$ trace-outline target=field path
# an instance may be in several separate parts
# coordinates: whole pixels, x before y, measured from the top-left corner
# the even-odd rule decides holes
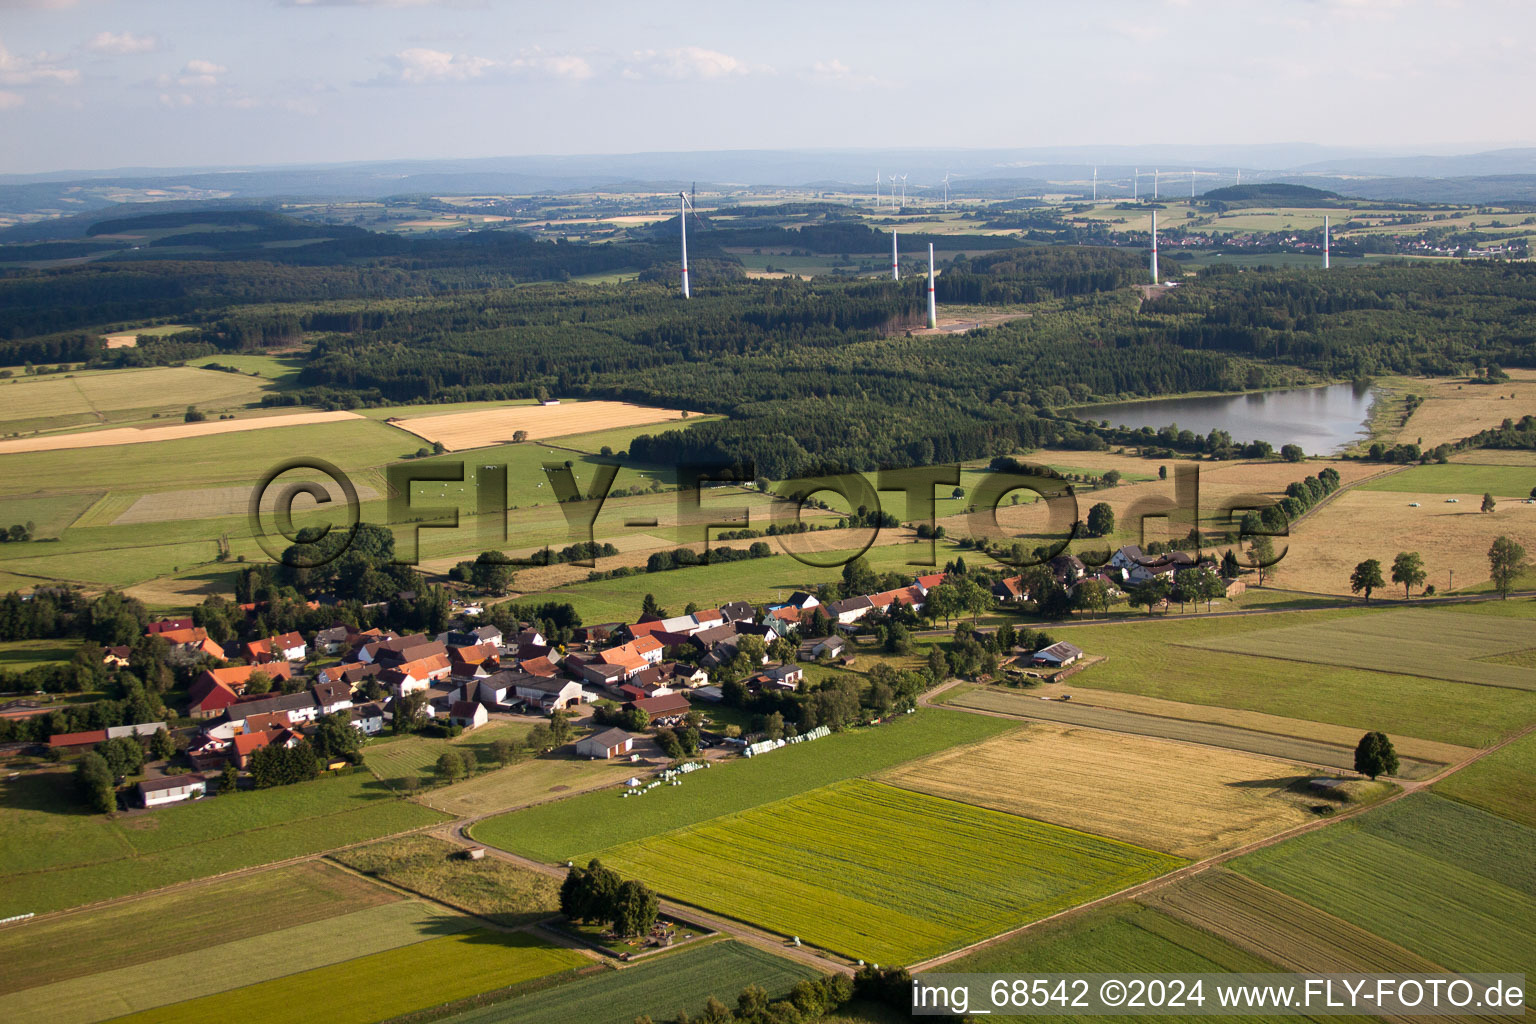
[[[934,970],[967,954],[1013,938],[1051,922],[1069,918],[1099,906],[1134,898],[1188,878],[1247,854],[1304,834],[1322,829],[1399,800],[1432,785],[1536,731],[1534,723],[1491,746],[1478,751],[1428,778],[1420,780],[1396,780],[1400,790],[1380,800],[1341,811],[1329,817],[1317,819],[1196,862],[1156,878],[1040,919],[1020,927],[909,966],[913,974]],[[919,703],[930,704],[932,696],[958,684],[961,680],[951,680],[920,698]],[[956,710],[969,710],[950,705],[944,706]]]
[[[345,411],[332,411],[289,414],[229,420],[215,420],[155,427],[134,428],[124,427],[64,434],[43,435],[17,439],[0,440],[0,454],[93,448],[191,438],[220,434],[291,426],[366,419],[356,413]]]

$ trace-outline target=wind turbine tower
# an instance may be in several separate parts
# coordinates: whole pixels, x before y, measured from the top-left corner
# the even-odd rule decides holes
[[[1133,186],[1133,200],[1139,201],[1139,168],[1134,169]]]
[[[1093,186],[1092,196],[1094,201],[1097,202],[1097,169],[1095,165],[1093,169]]]
[[[875,186],[875,203],[877,210],[881,204],[880,200],[881,196],[880,190],[881,180],[881,174],[877,169],[877,173]]]
[[[1196,178],[1196,173],[1194,169],[1191,169],[1190,174],[1190,197],[1191,199],[1195,198]]]
[[[892,235],[892,276],[893,280],[899,280],[898,234],[893,228]]]
[[[688,203],[687,194],[681,191],[678,193],[680,201],[681,251],[681,282],[682,296],[686,299],[691,297],[688,273],[686,230],[686,217],[688,209]]]
[[[929,243],[929,261],[927,297],[928,301],[927,314],[927,324],[929,329],[937,329],[935,282],[934,257],[933,243]]]
[[[1151,280],[1154,285],[1159,284],[1158,261],[1157,219],[1155,209],[1151,213],[1151,246],[1150,261]]]
[[[1323,269],[1328,271],[1330,264],[1330,223],[1329,216],[1325,214],[1323,234]]]
[[[1159,181],[1160,171],[1155,169],[1154,172],[1154,202],[1159,198]]]

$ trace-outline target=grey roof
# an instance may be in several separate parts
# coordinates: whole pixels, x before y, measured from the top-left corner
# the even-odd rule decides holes
[[[1049,655],[1064,660],[1068,658],[1074,658],[1081,657],[1084,653],[1081,649],[1066,641],[1061,641],[1034,653],[1034,658]]]
[[[584,739],[588,742],[595,742],[607,748],[618,746],[631,739],[631,735],[624,730],[616,727],[612,727]]]
[[[384,713],[383,709],[378,703],[367,703],[369,704],[356,705],[349,709],[350,716],[354,719],[371,718],[382,718]]]
[[[543,693],[558,694],[566,688],[573,685],[580,685],[569,679],[543,677],[527,674],[516,678],[512,682],[518,689],[531,690]]]
[[[752,618],[755,614],[755,609],[751,604],[745,601],[732,601],[720,606],[719,610],[723,617],[731,621],[738,621]]]
[[[833,602],[828,606],[832,614],[841,614],[844,612],[872,608],[874,603],[866,596],[857,596]]]
[[[308,689],[291,694],[285,694],[260,700],[238,702],[229,706],[226,713],[231,720],[247,718],[253,715],[300,710],[316,706],[314,695]]]

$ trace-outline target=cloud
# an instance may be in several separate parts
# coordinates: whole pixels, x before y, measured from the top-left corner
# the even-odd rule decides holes
[[[879,80],[876,76],[859,73],[838,59],[827,61],[818,61],[812,67],[812,77],[824,81],[856,87],[879,85]]]
[[[750,65],[730,55],[694,46],[675,49],[636,51],[623,72],[624,77],[632,79],[658,78],[678,80],[693,79],[716,79],[756,73],[772,73],[772,68]]]
[[[385,60],[392,66],[392,78],[406,84],[424,84],[467,81],[479,78],[496,65],[496,61],[486,58],[419,47],[399,51]]]
[[[511,58],[495,58],[417,47],[398,51],[384,59],[389,68],[374,83],[420,85],[458,83],[523,74],[533,74],[578,81],[593,77],[594,69],[586,57],[570,54],[554,54],[531,50]]]
[[[279,6],[304,7],[378,7],[395,8],[437,6],[471,6],[461,0],[279,0]]]
[[[20,94],[7,91],[0,91],[0,110],[6,110],[18,108],[24,104],[24,99]]]
[[[0,85],[21,86],[48,84],[73,85],[79,82],[80,74],[78,70],[61,66],[62,58],[45,53],[35,54],[29,57],[11,54],[0,40]]]
[[[153,34],[138,35],[128,32],[118,33],[104,31],[98,33],[85,43],[86,49],[94,53],[106,55],[129,55],[156,52],[163,46],[159,37]]]
[[[162,90],[177,87],[192,89],[211,89],[221,84],[221,79],[228,71],[227,67],[208,60],[199,58],[190,60],[177,74],[159,74],[150,84]]]

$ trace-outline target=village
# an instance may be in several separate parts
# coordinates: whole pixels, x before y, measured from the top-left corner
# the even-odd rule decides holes
[[[1025,573],[988,580],[995,571],[968,577],[963,563],[880,592],[835,598],[835,590],[796,591],[780,602],[755,606],[742,600],[676,615],[642,613],[636,621],[581,625],[558,641],[527,621],[512,635],[480,620],[482,605],[459,601],[460,618],[439,634],[404,634],[338,622],[307,637],[296,631],[222,646],[189,617],[151,622],[145,633],[163,643],[165,662],[191,672],[181,729],[158,720],[52,735],[45,742],[51,759],[97,751],[126,738],[150,748],[143,779],[115,796],[119,808],[151,808],[201,798],[229,787],[261,787],[301,780],[364,762],[368,740],[424,730],[455,737],[496,719],[551,724],[533,737],[536,755],[569,744],[576,758],[628,759],[664,769],[687,757],[751,756],[851,725],[913,710],[920,690],[952,675],[1025,682],[1069,674],[1085,656],[1083,650],[1027,628],[976,628],[975,617],[1055,600],[1089,612],[1132,594],[1142,594],[1149,612],[1175,601],[1235,597],[1245,583],[1218,576],[1216,564],[1177,551],[1155,554],[1127,544],[1096,569],[1065,553]],[[925,682],[875,672],[884,691],[811,701],[805,665],[836,666],[854,672],[861,652],[900,651],[912,635],[960,640],[980,657],[931,665]],[[107,670],[129,666],[133,648],[119,645],[100,651]],[[278,751],[301,751],[316,763],[293,769]],[[253,602],[240,608],[253,619],[260,609]],[[948,632],[950,619],[973,615]],[[625,786],[645,785],[638,775]]]

